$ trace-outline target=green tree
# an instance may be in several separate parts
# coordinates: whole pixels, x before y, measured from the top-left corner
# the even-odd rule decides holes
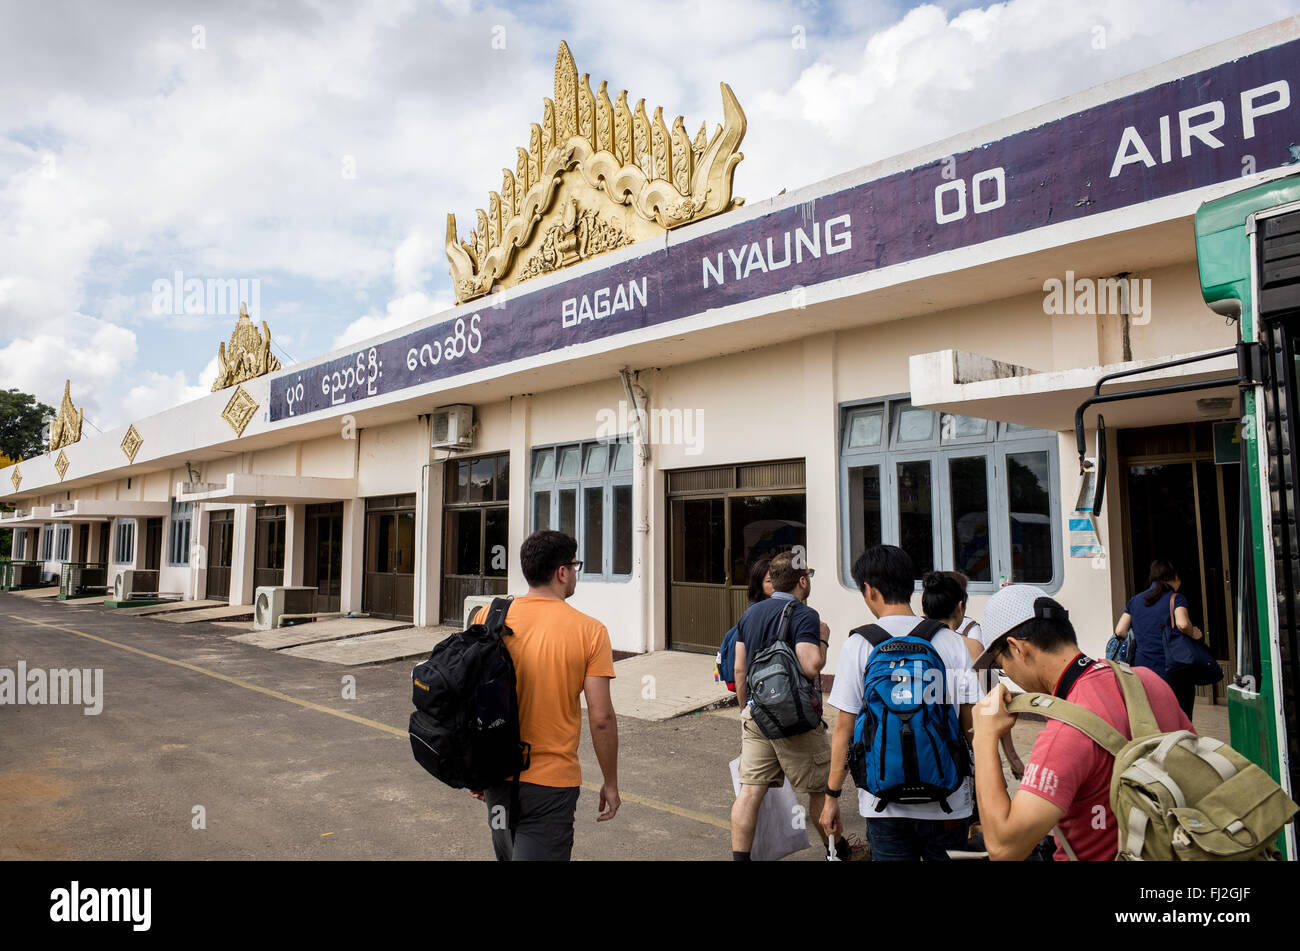
[[[15,389],[0,390],[0,454],[14,461],[44,452],[48,431],[48,425],[55,415],[53,407],[37,401],[34,396]]]

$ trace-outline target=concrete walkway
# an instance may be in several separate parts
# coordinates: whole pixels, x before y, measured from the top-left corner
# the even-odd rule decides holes
[[[335,618],[270,630],[250,632],[232,636],[231,640],[271,650],[279,650],[300,645],[351,638],[360,635],[412,628],[411,623],[377,618]]]
[[[616,678],[611,682],[611,699],[618,715],[653,721],[666,720],[722,703],[734,695],[722,684],[713,680],[714,655],[662,650],[625,659],[615,663]]]
[[[175,623],[186,624],[204,621],[229,620],[243,617],[252,618],[254,613],[254,605],[230,605],[167,613],[155,619]]]
[[[10,592],[19,597],[30,599],[40,599],[53,597],[57,597],[59,590],[58,586],[48,587],[28,589]]]
[[[460,629],[452,627],[407,628],[292,647],[279,651],[284,654],[347,666],[354,666],[427,655],[436,643]]]
[[[227,602],[211,600],[196,600],[192,601],[177,601],[132,608],[116,609],[116,613],[121,616],[150,616],[222,606]]]

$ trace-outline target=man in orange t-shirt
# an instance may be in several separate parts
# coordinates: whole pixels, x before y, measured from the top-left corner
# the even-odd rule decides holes
[[[615,676],[609,635],[604,625],[565,603],[575,590],[582,563],[574,560],[578,545],[572,537],[556,531],[541,531],[527,537],[519,552],[529,592],[512,600],[505,624],[513,633],[503,638],[516,668],[521,740],[530,746],[528,768],[520,775],[517,822],[511,835],[509,817],[514,785],[510,781],[470,794],[487,803],[495,855],[501,861],[568,860],[572,851],[574,817],[581,784],[581,771],[577,753],[581,729],[580,695],[585,694],[593,745],[603,776],[597,822],[613,818],[621,804],[617,783],[617,725],[610,694],[610,679]],[[479,609],[474,621],[486,620],[486,609]]]

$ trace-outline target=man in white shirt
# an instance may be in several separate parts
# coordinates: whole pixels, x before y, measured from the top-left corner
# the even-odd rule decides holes
[[[874,861],[948,860],[947,849],[964,848],[972,809],[971,781],[967,779],[947,798],[948,813],[938,801],[922,803],[889,803],[878,811],[878,799],[865,789],[859,789],[859,812],[866,817],[866,830]],[[863,706],[864,675],[872,646],[862,635],[853,633],[842,646],[829,703],[839,711],[833,732],[830,775],[821,820],[822,828],[834,836],[842,832],[839,798],[844,785],[847,752],[851,744],[856,719]],[[913,613],[910,605],[916,574],[912,560],[903,549],[893,546],[876,546],[865,551],[853,565],[852,574],[877,625],[893,638],[909,634],[923,621]],[[930,641],[947,669],[946,700],[959,704],[959,721],[964,735],[971,729],[973,705],[980,700],[979,687],[964,640],[945,627],[935,633]]]

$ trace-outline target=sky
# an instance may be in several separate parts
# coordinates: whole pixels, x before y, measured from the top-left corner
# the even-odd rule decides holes
[[[443,246],[447,212],[456,213],[463,238],[541,113],[542,98],[551,94],[556,47],[567,40],[581,73],[663,108],[667,120],[684,114],[689,131],[721,121],[720,80],[730,83],[748,119],[734,193],[752,201],[825,179],[1106,82],[1300,12],[1300,0],[1114,0],[903,3],[871,0],[648,0],[481,3],[464,0],[227,0],[223,2],[0,0],[0,389],[15,387],[57,408],[67,377],[90,436],[210,392],[219,341],[228,340],[243,296],[255,321],[269,323],[277,356],[285,366],[445,310],[454,303]],[[198,306],[172,291],[178,276],[223,291]]]

